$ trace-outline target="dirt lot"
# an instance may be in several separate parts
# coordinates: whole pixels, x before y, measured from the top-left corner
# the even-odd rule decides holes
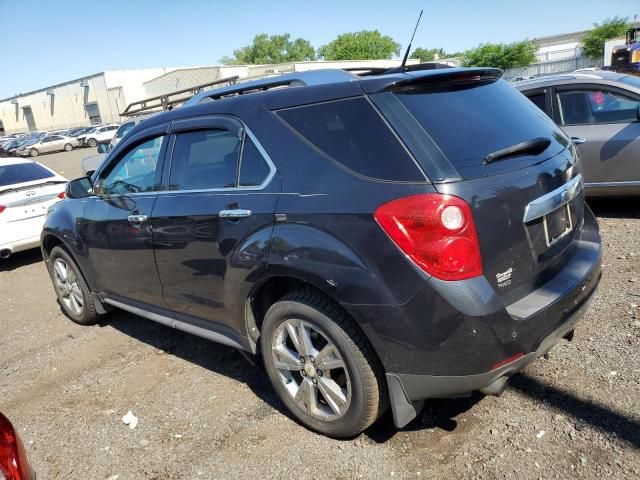
[[[79,327],[62,316],[38,251],[20,253],[0,265],[0,408],[19,428],[40,479],[103,479],[246,478],[396,478],[640,478],[640,208],[640,201],[594,202],[606,246],[603,281],[586,317],[577,329],[574,341],[562,343],[515,378],[501,398],[483,397],[428,402],[421,416],[401,431],[395,431],[389,414],[354,441],[336,441],[309,432],[289,418],[270,387],[260,367],[252,367],[236,351],[147,321],[126,313],[117,313],[95,327]],[[38,159],[71,178],[80,174],[79,159],[92,153],[86,149],[65,154],[47,155]],[[133,431],[120,420],[130,409],[140,419]]]

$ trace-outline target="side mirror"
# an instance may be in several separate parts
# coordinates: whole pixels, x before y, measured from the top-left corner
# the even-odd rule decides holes
[[[66,189],[66,194],[67,198],[76,199],[89,197],[94,195],[93,190],[93,185],[91,179],[88,177],[83,177],[72,180],[68,183]]]

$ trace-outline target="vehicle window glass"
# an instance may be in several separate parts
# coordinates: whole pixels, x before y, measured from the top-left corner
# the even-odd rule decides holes
[[[546,112],[546,108],[545,99],[546,96],[544,92],[540,93],[528,95],[527,94],[527,98],[530,100],[543,111]]]
[[[251,140],[247,138],[242,151],[242,156],[240,170],[240,186],[257,186],[262,184],[270,172],[270,169],[264,158],[260,153],[255,145]]]
[[[566,125],[630,122],[636,121],[639,102],[630,98],[610,91],[593,89],[588,90],[563,91],[558,93],[562,123]]]
[[[147,141],[134,147],[127,152],[107,174],[103,179],[102,184],[104,192],[110,194],[122,194],[144,192],[153,190],[155,183],[155,172],[157,163],[164,138],[165,137],[161,136]]]
[[[53,177],[55,174],[36,163],[30,162],[28,163],[24,163],[4,165],[0,166],[0,187],[49,178]]]
[[[117,138],[121,138],[136,125],[135,124],[134,122],[129,122],[120,126],[117,131],[115,137]]]
[[[441,85],[426,85],[408,90],[399,90],[393,94],[425,130],[462,178],[474,178],[520,168],[556,155],[565,148],[568,142],[566,137],[548,116],[518,91],[503,80],[461,83],[454,82]],[[524,155],[504,161],[486,164],[485,157],[491,153],[539,137],[549,138],[552,142],[541,157]]]
[[[399,181],[420,181],[425,179],[409,155],[367,100],[363,98],[357,98],[323,103],[278,111],[278,115],[313,145],[340,164],[357,173],[365,176],[379,179]]]
[[[111,131],[118,128],[118,126],[110,126],[105,129],[107,131]]]
[[[185,190],[219,188],[235,187],[241,141],[235,135],[225,130],[204,130],[177,134],[173,153],[170,177],[170,188]]]

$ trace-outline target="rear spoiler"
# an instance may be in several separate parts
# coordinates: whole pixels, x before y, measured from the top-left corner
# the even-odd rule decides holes
[[[395,91],[408,91],[429,88],[438,88],[455,86],[457,87],[472,84],[490,82],[496,81],[501,78],[503,74],[503,70],[496,68],[451,68],[447,69],[437,69],[426,72],[420,72],[404,74],[400,77],[392,77],[372,79],[360,82],[366,93],[375,93]]]

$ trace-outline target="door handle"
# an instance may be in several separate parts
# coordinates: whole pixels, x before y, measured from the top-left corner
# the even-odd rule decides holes
[[[137,227],[141,227],[142,223],[146,222],[149,216],[145,215],[129,215],[128,217],[128,221],[132,226]]]
[[[249,217],[252,214],[251,210],[245,209],[231,209],[227,210],[221,210],[219,213],[219,217],[222,218],[236,219]]]
[[[586,139],[585,138],[575,137],[571,137],[572,142],[576,145],[580,145],[585,143],[586,141]]]

